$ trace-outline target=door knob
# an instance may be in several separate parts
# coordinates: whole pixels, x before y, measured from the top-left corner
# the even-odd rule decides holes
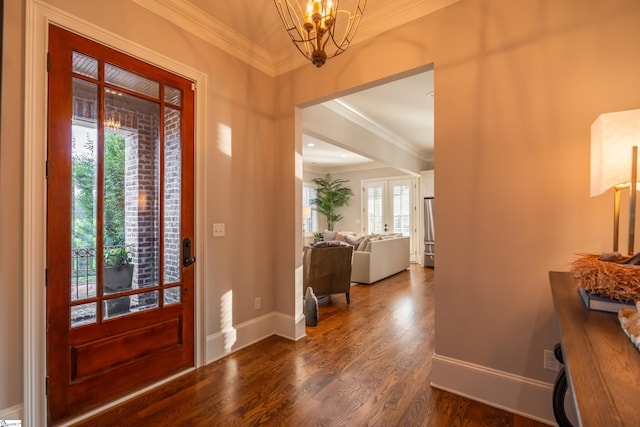
[[[183,241],[183,266],[186,267],[190,266],[192,264],[197,260],[194,256],[192,259],[192,244],[190,239],[186,237]]]

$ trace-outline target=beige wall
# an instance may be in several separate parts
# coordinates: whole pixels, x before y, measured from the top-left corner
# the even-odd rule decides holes
[[[227,238],[212,239],[208,231],[198,238],[205,266],[205,334],[210,335],[220,331],[220,301],[224,293],[232,290],[234,325],[274,310],[292,316],[296,314],[295,266],[300,265],[300,184],[302,175],[296,106],[376,80],[433,63],[435,71],[435,118],[438,257],[436,267],[436,354],[528,378],[551,382],[553,374],[542,370],[542,351],[558,342],[558,335],[547,280],[548,269],[565,269],[576,252],[608,250],[610,243],[610,195],[589,199],[589,126],[600,112],[638,108],[640,64],[640,4],[635,0],[588,1],[490,0],[463,0],[455,5],[355,46],[319,70],[310,65],[272,80],[126,0],[87,2],[56,0],[51,4],[207,74],[205,146],[205,230],[215,221],[227,224]],[[5,63],[2,101],[2,139],[0,149],[0,232],[0,341],[15,350],[0,356],[0,409],[21,403],[22,313],[22,266],[13,254],[20,253],[22,205],[22,138],[20,130],[20,5],[6,1],[7,15],[13,17],[5,37]],[[232,156],[220,151],[220,126],[231,128]],[[253,311],[253,296],[262,296],[262,311]]]
[[[23,105],[21,94],[23,42],[22,34],[23,6],[20,1],[5,1],[4,10],[4,19],[2,79],[2,109],[0,141],[0,341],[4,349],[0,352],[0,410],[22,403],[22,262],[22,190],[22,132],[21,128]]]
[[[438,23],[425,39],[434,41],[436,112],[436,205],[438,245],[436,301],[436,353],[527,377],[549,381],[556,375],[542,370],[543,348],[552,348],[559,338],[551,301],[547,276],[548,270],[566,270],[577,252],[610,250],[612,194],[594,199],[589,198],[590,125],[600,113],[640,107],[640,87],[636,83],[640,67],[640,3],[632,0],[600,1],[521,2],[503,1],[465,1],[442,13]],[[417,23],[407,31],[418,31]]]

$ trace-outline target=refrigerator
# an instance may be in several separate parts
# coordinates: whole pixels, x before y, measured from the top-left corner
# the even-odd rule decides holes
[[[434,197],[425,197],[424,202],[424,267],[434,267],[435,248],[434,229]]]

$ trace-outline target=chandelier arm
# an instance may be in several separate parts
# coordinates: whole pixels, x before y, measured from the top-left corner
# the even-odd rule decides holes
[[[327,60],[342,53],[348,48],[354,37],[365,9],[367,0],[357,0],[353,13],[339,8],[339,0],[308,0],[306,12],[300,4],[300,0],[273,0],[285,29],[297,49],[317,67],[321,67]],[[336,24],[344,21],[345,25],[343,31],[336,31],[341,28]],[[330,52],[324,51],[331,46]],[[342,15],[343,19],[338,18]]]
[[[352,40],[352,38],[357,30],[359,22],[359,18],[356,22],[354,17],[350,16],[348,19],[347,29],[344,33],[341,40],[337,41],[333,32],[331,32],[325,41],[323,47],[323,51],[330,39],[333,45],[337,51],[328,58],[334,57],[346,51]],[[354,27],[354,22],[357,24]]]
[[[308,57],[311,51],[308,47],[309,41],[309,36],[305,37],[301,32],[299,27],[295,24],[297,15],[295,15],[289,2],[287,1],[287,7],[283,7],[283,1],[279,0],[273,0],[283,25],[294,45],[303,55]]]

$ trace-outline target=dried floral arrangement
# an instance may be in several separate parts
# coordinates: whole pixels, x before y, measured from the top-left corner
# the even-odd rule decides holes
[[[570,264],[570,273],[581,287],[592,293],[616,299],[635,302],[640,300],[640,265],[635,263],[640,261],[640,253],[630,257],[623,257],[618,252],[599,255],[593,254],[582,254]]]

